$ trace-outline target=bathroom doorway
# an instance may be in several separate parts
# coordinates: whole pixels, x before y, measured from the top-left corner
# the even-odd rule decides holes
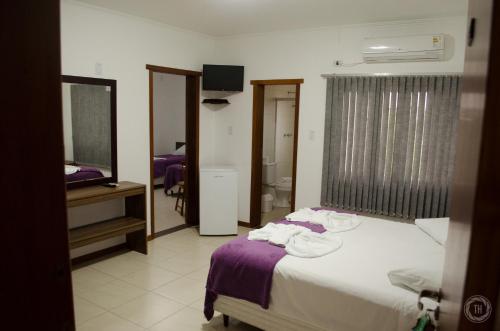
[[[298,128],[300,93],[300,86],[304,81],[301,79],[285,80],[267,80],[251,82],[254,88],[253,105],[252,161],[251,198],[250,225],[255,228],[271,221],[281,218],[295,210],[295,198]]]

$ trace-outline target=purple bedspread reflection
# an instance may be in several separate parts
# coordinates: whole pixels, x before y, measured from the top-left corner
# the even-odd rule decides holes
[[[167,167],[165,172],[164,185],[164,192],[166,193],[179,182],[183,180],[183,168],[181,164],[175,164]]]
[[[155,158],[159,158],[154,160],[154,178],[165,176],[166,169],[171,165],[175,164],[179,164],[184,161],[185,161],[185,155],[178,155],[169,154],[165,155],[159,155],[155,156]]]
[[[67,182],[81,181],[86,180],[100,178],[104,177],[103,173],[99,170],[96,168],[91,167],[79,166],[80,170],[75,173],[71,174],[65,176]]]
[[[258,304],[266,310],[269,306],[270,294],[274,269],[279,260],[285,256],[286,252],[284,248],[275,246],[262,241],[249,241],[246,236],[241,236],[218,248],[212,255],[209,273],[207,280],[204,308],[205,317],[209,320],[213,317],[214,311],[213,305],[219,294],[249,301]],[[321,233],[326,231],[322,225],[313,224],[306,222],[290,222],[285,220],[281,220],[276,223],[293,224],[300,225],[308,228],[315,232]]]

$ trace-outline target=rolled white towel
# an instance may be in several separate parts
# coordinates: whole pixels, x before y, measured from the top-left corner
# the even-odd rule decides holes
[[[290,255],[305,258],[311,258],[323,256],[331,253],[337,250],[342,246],[342,242],[341,238],[332,235],[327,232],[321,234],[310,231],[311,232],[305,232],[292,237],[290,239],[285,247],[286,252]]]
[[[361,220],[356,216],[358,215],[335,213],[337,214],[332,214],[328,216],[326,221],[322,224],[325,229],[330,232],[334,232],[335,233],[348,231],[352,230],[356,228],[361,224]]]
[[[310,223],[323,225],[326,230],[330,232],[342,232],[355,229],[361,222],[361,221],[356,214],[345,213],[341,213],[331,210],[313,210],[309,208],[305,208],[286,216],[286,220],[297,222],[310,222]]]
[[[289,214],[285,216],[286,219],[290,221],[302,222],[309,221],[313,217],[316,212],[313,210],[309,208],[303,208],[299,210]]]
[[[250,231],[248,235],[248,240],[268,241],[272,234],[279,230],[278,229],[277,224],[273,223],[267,223],[263,228]]]

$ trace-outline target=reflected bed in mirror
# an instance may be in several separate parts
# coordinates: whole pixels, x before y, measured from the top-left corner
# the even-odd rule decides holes
[[[63,75],[62,80],[63,116],[65,163],[65,176],[68,188],[72,188],[113,182],[117,182],[116,131],[116,80]]]

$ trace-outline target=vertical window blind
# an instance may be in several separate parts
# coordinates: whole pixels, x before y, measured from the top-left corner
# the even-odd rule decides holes
[[[455,150],[454,144],[458,120],[461,77],[453,75],[441,76],[382,76],[358,77],[335,76],[327,79],[327,91],[321,204],[326,206],[410,219],[428,217],[442,217],[448,215],[449,203],[449,190]]]

